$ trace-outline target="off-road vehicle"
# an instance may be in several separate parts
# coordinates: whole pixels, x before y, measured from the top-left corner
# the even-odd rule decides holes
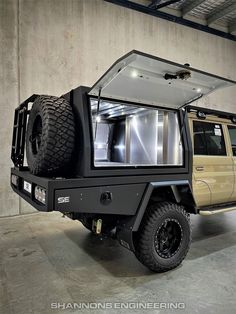
[[[133,50],[117,61],[97,82],[93,87],[78,87],[59,97],[43,95],[33,95],[16,108],[14,121],[12,151],[11,185],[14,191],[39,211],[58,211],[73,219],[81,221],[86,228],[97,234],[105,233],[114,237],[126,248],[132,250],[141,263],[156,272],[166,271],[178,266],[185,257],[189,249],[191,239],[190,214],[208,215],[235,209],[236,203],[235,165],[236,161],[236,115],[197,107],[190,104],[217,89],[234,85],[233,81],[194,69],[187,65],[178,64]],[[25,149],[27,162],[23,159]]]

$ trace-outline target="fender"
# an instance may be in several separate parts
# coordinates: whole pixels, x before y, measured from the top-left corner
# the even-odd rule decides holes
[[[135,215],[120,221],[120,223],[117,228],[117,237],[121,245],[131,250],[131,251],[135,251],[134,242],[134,233],[138,231],[139,228],[147,207],[153,193],[156,189],[164,187],[168,187],[172,191],[174,198],[176,202],[185,206],[186,210],[190,213],[196,213],[196,205],[193,196],[190,182],[187,180],[178,180],[174,181],[150,182],[147,187],[142,200],[138,209]],[[185,196],[187,193],[187,197],[187,199]],[[187,192],[186,194],[186,190],[187,188]]]

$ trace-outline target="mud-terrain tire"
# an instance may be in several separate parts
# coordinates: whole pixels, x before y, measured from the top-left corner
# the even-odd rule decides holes
[[[174,203],[166,202],[162,202],[160,203],[156,203],[148,207],[143,219],[139,230],[135,238],[135,254],[139,261],[151,270],[155,272],[164,272],[174,268],[181,264],[181,263],[186,256],[190,246],[191,240],[191,231],[189,214],[185,211],[183,207]]]
[[[28,165],[31,172],[36,175],[60,175],[66,168],[71,161],[75,140],[75,123],[72,109],[69,103],[66,99],[52,96],[43,96],[38,97],[33,104],[29,117],[26,136],[26,153]]]

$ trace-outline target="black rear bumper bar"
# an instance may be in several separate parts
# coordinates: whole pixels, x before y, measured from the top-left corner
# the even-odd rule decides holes
[[[121,177],[106,178],[102,177],[98,178],[53,178],[39,177],[31,174],[26,167],[20,170],[15,168],[11,168],[11,175],[17,176],[17,186],[11,182],[13,190],[39,211],[50,211],[71,212],[88,213],[126,215],[134,215],[138,208],[149,180],[141,180],[141,182],[137,182],[137,177],[131,177],[127,178]],[[36,185],[46,190],[46,194],[45,205],[35,199],[34,192]],[[28,193],[24,188],[24,180],[31,185],[31,193]],[[107,195],[110,195],[110,199],[106,199]]]

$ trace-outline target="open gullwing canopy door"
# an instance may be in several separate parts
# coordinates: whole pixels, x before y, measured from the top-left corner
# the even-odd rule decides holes
[[[133,50],[115,62],[111,67],[96,83],[90,90],[89,95],[98,96],[101,91],[101,97],[114,99],[126,102],[134,102],[166,108],[178,109],[216,90],[236,84],[234,81],[220,77],[192,68],[187,65],[183,65],[172,62]]]

